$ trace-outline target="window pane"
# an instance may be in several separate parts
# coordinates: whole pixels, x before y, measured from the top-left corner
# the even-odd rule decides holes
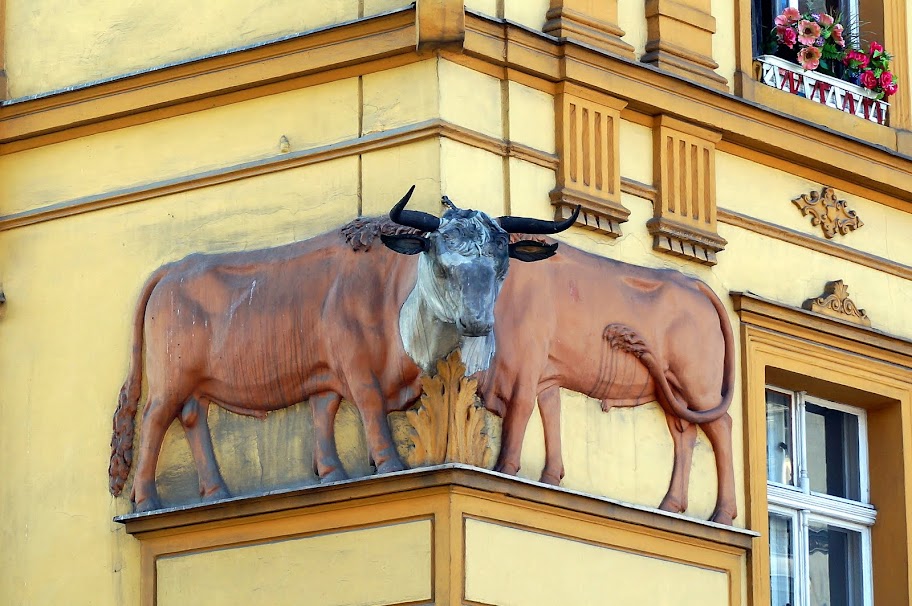
[[[862,596],[861,533],[820,522],[810,521],[808,529],[810,600],[810,606],[862,606]]]
[[[794,606],[794,561],[793,557],[794,549],[792,518],[770,513],[769,521],[770,557],[771,606]]]
[[[792,440],[791,397],[786,394],[766,389],[767,415],[767,459],[768,481],[791,485],[793,481],[792,464]]]
[[[811,491],[856,500],[861,500],[859,458],[859,435],[858,416],[822,407],[810,403],[806,405],[807,465]]]

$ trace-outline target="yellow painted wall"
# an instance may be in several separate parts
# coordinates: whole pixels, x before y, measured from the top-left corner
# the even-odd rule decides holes
[[[322,606],[368,606],[432,600],[431,561],[431,521],[419,521],[372,528],[319,535],[255,545],[160,558],[157,562],[157,606],[176,606],[190,603],[217,606],[246,603],[278,606],[306,604],[318,604]]]
[[[418,183],[413,206],[437,212],[441,193],[460,204],[491,212],[550,217],[554,170],[445,137],[428,136],[402,145],[364,151],[354,146],[346,157],[148,199],[142,202],[0,232],[0,281],[8,298],[0,324],[0,441],[2,525],[0,600],[18,604],[64,604],[75,595],[92,595],[98,605],[137,603],[138,545],[110,517],[128,511],[127,499],[112,499],[106,491],[111,417],[128,362],[130,317],[142,282],[157,266],[192,252],[255,249],[310,237],[358,215],[384,213],[409,185]],[[324,146],[359,143],[359,137],[399,133],[436,120],[554,154],[553,99],[546,94],[435,57],[406,66],[0,156],[0,214],[5,215],[254,162],[275,161]],[[357,17],[359,2],[314,3],[310,11],[293,2],[239,2],[219,5],[217,18],[198,7],[173,2],[109,4],[94,0],[75,5],[59,0],[7,0],[7,64],[13,96],[35,93]],[[644,223],[653,215],[650,201],[625,194],[622,201],[632,212],[618,240],[575,228],[561,239],[587,250],[636,264],[677,269],[707,281],[726,302],[730,290],[745,290],[792,305],[819,294],[825,281],[843,278],[878,329],[912,338],[912,320],[896,312],[912,294],[912,287],[899,278],[722,223],[718,231],[730,242],[713,269],[655,253]],[[595,401],[565,392],[562,418],[567,487],[653,507],[666,491],[671,462],[671,443],[662,413],[655,404],[603,413]],[[261,422],[215,410],[211,423],[229,484],[236,491],[316,481],[310,468],[309,410],[300,406]],[[821,185],[721,152],[717,156],[717,196],[721,207],[810,234],[818,233],[789,200]],[[865,227],[836,241],[861,250],[912,265],[909,215],[855,195],[842,195],[864,220]],[[180,430],[171,429],[162,462],[163,496],[176,502],[193,498],[194,473]],[[652,183],[652,136],[650,128],[624,121],[621,126],[621,174],[642,183]],[[694,460],[688,515],[707,518],[716,496],[712,451],[701,433]],[[642,566],[673,575],[675,566],[575,544],[561,547],[572,561],[601,562],[618,574]],[[358,416],[346,407],[339,420],[344,461],[353,474],[368,472]],[[622,0],[619,20],[629,42],[642,52],[646,34],[641,2]],[[545,456],[537,414],[526,436],[521,475],[537,480]],[[741,391],[732,405],[738,507],[745,511]],[[723,76],[733,69],[725,7],[715,5],[719,30],[713,46]],[[548,552],[551,540],[504,529],[496,548],[527,547],[530,553]],[[505,17],[538,28],[543,2],[504,4]],[[499,600],[487,568],[472,568],[472,595]],[[407,5],[399,0],[364,0],[365,15]],[[496,15],[497,2],[476,0],[468,6]],[[708,573],[703,598],[714,599],[715,573]],[[278,147],[283,134],[290,142],[289,153]],[[189,558],[163,567],[203,562]],[[762,196],[746,191],[762,183]],[[580,580],[573,591],[590,591]]]
[[[704,606],[728,606],[728,578],[724,571],[705,569],[628,552],[470,519],[465,522],[466,550],[466,599],[474,602],[504,606],[543,606],[557,604],[569,606],[585,606],[604,603],[621,606],[657,605]]]
[[[11,98],[36,94],[178,62],[307,31],[407,6],[407,0],[362,0],[339,0],[329,2],[317,0],[230,0],[223,2],[184,2],[180,0],[133,0],[129,2],[110,2],[106,0],[87,0],[76,3],[66,0],[6,0],[6,64]]]

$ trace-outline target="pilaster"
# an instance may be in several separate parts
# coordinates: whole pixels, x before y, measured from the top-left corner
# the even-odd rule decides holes
[[[654,127],[654,179],[658,192],[653,218],[646,224],[654,239],[652,248],[709,265],[716,264],[716,255],[728,242],[717,234],[717,212],[715,190],[715,144],[722,138],[719,133],[664,115],[656,116]]]
[[[416,5],[417,39],[416,44],[418,51],[423,51],[451,47],[461,47],[465,38],[465,15],[464,4],[462,0],[417,0]]]
[[[634,59],[634,48],[622,40],[624,32],[618,25],[618,0],[552,0],[543,31],[560,38],[571,38],[624,57]]]
[[[557,188],[550,194],[559,219],[568,218],[576,206],[581,204],[582,210],[577,221],[581,226],[615,237],[621,236],[620,223],[627,221],[630,212],[621,203],[619,152],[620,111],[627,105],[624,101],[567,83],[563,83],[557,96],[557,140],[560,163],[557,178]]]
[[[712,36],[716,29],[715,19],[711,14],[711,0],[648,0],[645,4],[648,37],[642,61],[710,87],[727,89],[727,80],[713,71],[719,67],[712,57]]]

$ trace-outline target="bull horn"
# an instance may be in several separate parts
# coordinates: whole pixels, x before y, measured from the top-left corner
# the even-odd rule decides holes
[[[409,200],[414,190],[415,186],[414,184],[403,197],[390,211],[389,216],[392,221],[398,224],[425,232],[435,232],[439,227],[440,219],[430,214],[419,211],[403,210]]]
[[[555,234],[564,231],[574,224],[581,210],[581,206],[577,205],[570,217],[561,222],[541,220],[529,218],[508,216],[503,216],[498,219],[500,225],[507,233],[546,234]]]

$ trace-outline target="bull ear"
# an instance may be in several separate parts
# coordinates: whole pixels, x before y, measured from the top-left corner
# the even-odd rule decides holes
[[[425,252],[429,249],[429,242],[427,238],[413,235],[391,235],[381,234],[381,239],[385,246],[396,252],[403,254],[412,255]]]
[[[529,240],[522,240],[509,245],[509,256],[524,262],[530,262],[542,260],[549,258],[555,255],[559,243],[548,244]]]

